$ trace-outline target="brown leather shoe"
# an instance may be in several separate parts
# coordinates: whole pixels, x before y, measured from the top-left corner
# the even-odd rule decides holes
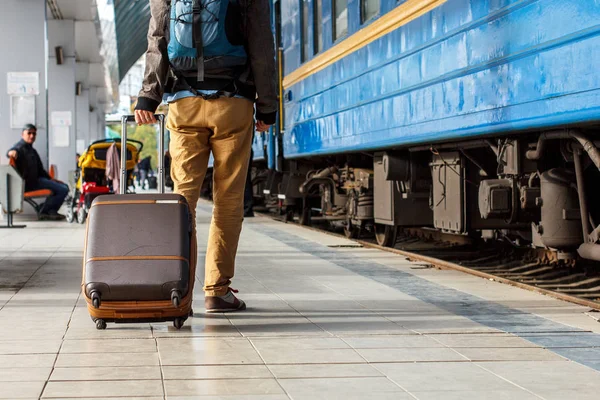
[[[229,288],[227,294],[223,296],[205,296],[205,303],[206,313],[223,313],[228,312],[241,311],[246,309],[246,304],[241,300],[237,298],[234,294],[239,291]]]

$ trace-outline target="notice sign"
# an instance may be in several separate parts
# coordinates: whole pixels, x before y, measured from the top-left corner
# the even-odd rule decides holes
[[[40,90],[39,87],[39,72],[7,72],[7,95],[39,95]]]
[[[53,147],[70,147],[70,130],[69,126],[52,126],[53,140]]]
[[[72,113],[69,111],[53,111],[50,116],[50,122],[52,129],[52,143],[54,147],[70,147],[70,127],[72,124]]]
[[[36,119],[35,96],[11,96],[11,101],[10,105],[11,109],[10,120],[11,129],[22,129],[25,124],[36,124]]]
[[[56,111],[51,113],[51,124],[52,126],[67,127],[72,125],[72,114],[70,111],[58,112],[60,111]]]

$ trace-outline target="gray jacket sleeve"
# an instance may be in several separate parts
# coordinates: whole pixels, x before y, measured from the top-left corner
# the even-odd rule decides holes
[[[272,125],[275,121],[275,118],[278,107],[277,81],[275,60],[274,39],[270,23],[270,0],[245,0],[248,2],[247,7],[247,25],[246,29],[248,54],[258,96],[256,103],[256,119]]]
[[[166,35],[169,24],[169,10],[166,0],[150,0],[150,6],[151,16],[148,33],[148,48],[146,54],[146,63],[144,81],[138,99],[136,109],[145,110],[154,112],[162,101],[163,94],[169,71],[169,64],[167,52],[167,40]]]

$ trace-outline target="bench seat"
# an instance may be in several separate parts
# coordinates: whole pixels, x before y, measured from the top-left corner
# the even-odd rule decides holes
[[[45,199],[53,195],[52,191],[48,189],[42,189],[38,190],[30,191],[24,193],[24,200],[33,207],[39,219],[41,212],[41,207],[43,206],[43,202],[39,203],[33,199]],[[56,171],[56,166],[51,164],[49,172],[51,179],[55,179]],[[16,169],[16,161],[12,158],[10,158],[9,163],[12,167]]]

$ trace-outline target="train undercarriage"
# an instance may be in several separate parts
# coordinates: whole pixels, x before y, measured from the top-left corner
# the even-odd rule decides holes
[[[457,142],[365,153],[280,161],[280,172],[266,169],[266,165],[255,165],[253,169],[254,198],[269,210],[285,215],[287,219],[296,218],[306,226],[318,221],[342,230],[349,239],[373,235],[381,246],[393,246],[398,232],[417,228],[485,241],[505,241],[516,247],[530,248],[545,256],[545,261],[573,266],[579,258],[600,261],[600,207],[595,206],[600,198],[600,151],[591,138],[594,132],[577,129],[562,129],[533,134]]]

